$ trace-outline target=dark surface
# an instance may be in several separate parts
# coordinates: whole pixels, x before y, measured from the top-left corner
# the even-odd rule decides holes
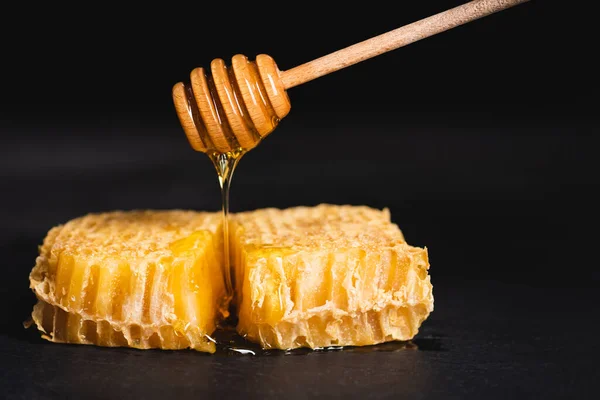
[[[3,391],[8,398],[32,398],[56,396],[62,398],[181,398],[220,397],[281,398],[332,397],[337,398],[470,398],[474,399],[539,398],[572,398],[575,393],[582,398],[594,398],[596,382],[600,377],[596,365],[598,344],[595,338],[600,334],[598,322],[591,319],[583,302],[592,302],[595,296],[591,291],[545,289],[490,282],[474,282],[449,285],[435,283],[436,309],[424,326],[416,342],[419,349],[403,349],[396,351],[349,351],[319,352],[306,355],[235,356],[201,354],[190,351],[173,352],[99,348],[83,346],[48,344],[13,329],[10,334],[2,337]]]
[[[428,247],[436,307],[415,340],[418,349],[322,352],[307,355],[235,356],[69,346],[43,342],[35,331],[21,327],[35,301],[27,282],[40,243],[50,227],[89,212],[140,208],[216,210],[221,206],[216,176],[207,158],[189,149],[169,98],[171,87],[197,66],[207,66],[213,58],[268,53],[285,69],[461,3],[457,0],[397,5],[403,10],[391,12],[387,3],[369,2],[369,8],[351,8],[346,16],[308,3],[283,16],[277,5],[228,12],[229,34],[219,36],[219,9],[194,10],[173,3],[157,9],[131,10],[97,7],[92,14],[70,9],[76,17],[67,17],[60,9],[6,10],[18,27],[4,35],[2,72],[4,86],[0,94],[0,252],[3,273],[0,283],[0,398],[219,398],[223,396],[250,398],[342,397],[347,398],[598,398],[598,312],[595,305],[600,278],[596,262],[598,162],[597,76],[584,40],[587,25],[565,26],[574,14],[567,6],[551,10],[549,2],[531,2],[469,24],[289,90],[293,110],[273,134],[243,159],[232,183],[232,212],[263,207],[341,203],[388,207],[410,244]],[[22,31],[31,31],[35,40],[29,41]]]

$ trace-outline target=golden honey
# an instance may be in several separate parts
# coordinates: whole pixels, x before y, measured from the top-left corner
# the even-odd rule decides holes
[[[272,208],[229,214],[230,257],[224,257],[224,214],[177,210],[118,211],[83,216],[51,229],[45,239],[30,277],[30,285],[39,300],[32,313],[33,320],[46,339],[55,342],[146,348],[175,349],[189,348],[210,352],[215,352],[214,330],[228,316],[231,297],[239,334],[266,349],[324,348],[371,345],[384,342],[411,340],[433,309],[433,297],[427,250],[408,245],[397,225],[391,222],[389,211],[360,206],[322,204],[313,207]],[[227,291],[228,262],[230,258],[233,291]]]
[[[37,326],[49,341],[116,346],[171,349],[191,348],[212,353],[216,348],[210,338],[219,320],[227,315],[228,306],[224,279],[221,223],[219,213],[199,213],[190,211],[172,210],[168,211],[135,211],[92,214],[72,220],[63,225],[51,229],[44,241],[30,277],[30,285],[38,299],[32,317]]]
[[[240,334],[266,348],[291,349],[300,347],[323,348],[334,346],[360,346],[400,340],[410,340],[416,335],[421,324],[433,309],[432,285],[428,273],[429,263],[426,249],[411,246],[407,244],[399,228],[391,222],[389,210],[377,210],[362,206],[343,206],[323,204],[315,207],[295,207],[283,210],[267,209],[234,214],[232,218],[231,237],[236,289],[236,304],[239,321],[237,329]]]

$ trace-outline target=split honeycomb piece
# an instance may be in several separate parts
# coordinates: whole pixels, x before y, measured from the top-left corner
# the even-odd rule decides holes
[[[51,229],[40,248],[40,252],[30,276],[30,285],[38,299],[32,315],[34,321],[46,339],[55,342],[89,344],[104,346],[124,346],[145,349],[150,348],[173,349],[190,348],[214,353],[216,347],[209,337],[213,332],[219,319],[227,314],[227,296],[223,277],[221,217],[219,213],[203,213],[178,210],[160,211],[120,211],[88,215]]]
[[[426,250],[408,245],[397,225],[391,222],[389,211],[360,206],[322,206],[256,210],[232,215],[230,232],[235,285],[235,308],[238,315],[238,333],[266,348],[291,349],[299,347],[359,346],[413,338],[434,307]],[[210,337],[219,321],[226,316],[230,296],[225,289],[221,214],[173,210],[169,211],[118,211],[81,217],[51,229],[40,248],[40,254],[30,275],[30,284],[38,299],[31,316],[45,338],[53,342],[168,349],[190,348],[214,353],[215,345]]]
[[[239,319],[238,332],[265,348],[291,349],[301,347],[319,348],[333,346],[361,346],[396,340],[410,340],[416,335],[421,324],[434,308],[427,250],[408,245],[397,225],[391,222],[388,209],[378,210],[363,206],[340,206],[323,204],[315,207],[297,207],[286,209],[266,209],[234,214],[230,231],[232,238],[232,264],[235,268],[236,306]]]

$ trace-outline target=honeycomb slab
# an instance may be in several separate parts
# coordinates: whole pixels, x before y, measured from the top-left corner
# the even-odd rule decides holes
[[[234,293],[227,293],[224,277],[223,233],[221,213],[172,210],[119,211],[85,215],[51,229],[44,240],[30,276],[30,286],[38,299],[31,318],[46,339],[52,342],[131,347],[142,349],[192,349],[214,353],[216,346],[212,336],[219,322],[228,315],[231,297],[238,322],[237,332],[266,349],[323,348],[331,346],[360,346],[413,338],[423,322],[434,309],[427,250],[407,244],[398,226],[392,222],[389,211],[360,206],[322,204],[314,207],[270,208],[233,214],[230,221],[231,259]]]
[[[30,277],[30,286],[38,299],[31,318],[49,341],[57,342],[146,348],[176,349],[189,348],[213,353],[216,347],[209,337],[213,332],[219,319],[227,314],[226,291],[223,277],[221,217],[219,213],[207,213],[177,210],[151,211],[119,211],[83,216],[51,229],[44,240]]]
[[[407,244],[398,226],[392,222],[389,210],[379,210],[363,206],[323,205],[312,207],[296,207],[285,209],[265,209],[240,213],[233,216],[231,225],[232,261],[235,271],[236,304],[239,321],[237,332],[265,348],[290,349],[301,347],[320,348],[332,346],[361,346],[396,340],[410,340],[416,335],[421,324],[433,309],[432,285],[428,273],[429,264],[427,250]]]

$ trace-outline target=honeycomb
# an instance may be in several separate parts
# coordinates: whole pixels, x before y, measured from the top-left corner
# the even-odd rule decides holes
[[[50,230],[44,241],[30,276],[30,285],[38,299],[31,317],[46,339],[55,342],[90,344],[105,346],[124,346],[145,349],[150,348],[173,349],[190,348],[214,353],[216,347],[209,337],[215,329],[217,321],[226,314],[227,305],[222,266],[222,238],[220,214],[175,210],[159,211],[119,211],[83,216]]]
[[[141,348],[192,349],[213,353],[217,349],[211,336],[220,322],[228,316],[230,306],[237,316],[239,334],[267,349],[322,348],[332,346],[360,346],[413,338],[434,307],[427,249],[408,245],[397,225],[392,223],[389,211],[360,206],[322,204],[314,207],[270,208],[232,214],[230,221],[231,262],[234,285],[233,303],[225,288],[221,213],[172,210],[118,211],[86,215],[51,229],[44,240],[30,276],[30,286],[38,300],[31,317],[44,338],[53,342]]]
[[[239,319],[238,332],[252,341],[258,342],[264,348],[291,349],[300,347],[321,348],[333,346],[358,346],[375,344],[395,340],[410,340],[417,334],[419,327],[433,309],[433,297],[427,250],[408,245],[397,225],[391,222],[389,210],[378,210],[364,206],[344,206],[322,204],[314,207],[295,207],[282,210],[273,208],[240,213],[233,217],[231,232],[232,254],[236,293],[236,305]]]

